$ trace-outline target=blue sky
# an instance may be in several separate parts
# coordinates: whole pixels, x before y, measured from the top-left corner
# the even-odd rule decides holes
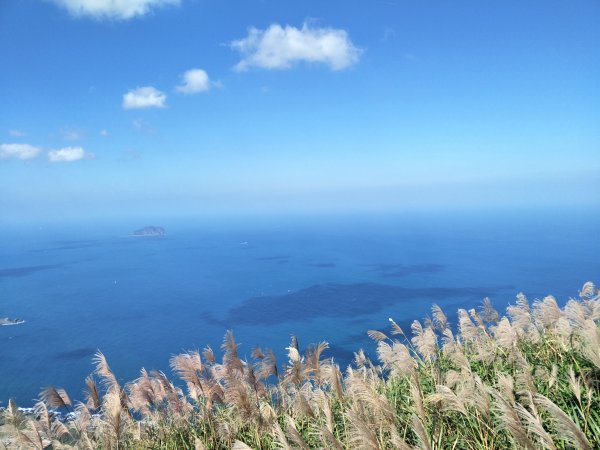
[[[0,221],[145,214],[162,215],[347,211],[397,211],[453,209],[600,207],[600,26],[600,5],[597,1],[455,2],[360,1],[58,0],[7,0],[0,3]]]

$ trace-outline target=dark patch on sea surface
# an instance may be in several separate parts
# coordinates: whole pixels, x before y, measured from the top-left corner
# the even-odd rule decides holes
[[[473,301],[496,293],[510,287],[464,287],[448,288],[444,287],[408,288],[376,283],[359,283],[349,284],[328,283],[315,285],[295,292],[281,295],[248,298],[242,305],[231,309],[225,319],[219,322],[228,326],[235,325],[268,325],[274,323],[294,321],[305,321],[320,317],[351,318],[363,315],[368,315],[394,305],[422,300],[432,303],[458,298],[464,298]]]
[[[92,348],[81,348],[57,353],[53,356],[58,360],[77,360],[86,358],[90,358],[96,353],[96,349]]]
[[[324,358],[329,358],[333,357],[335,362],[339,364],[342,369],[346,366],[350,364],[354,358],[354,351],[351,351],[339,346],[330,344],[328,349],[326,349],[323,353]]]
[[[326,262],[322,263],[310,263],[307,265],[311,267],[322,268],[332,268],[336,267],[336,264],[334,263],[329,263]]]
[[[93,247],[105,244],[101,241],[95,240],[66,240],[64,241],[59,241],[53,242],[56,246],[48,248],[38,249],[32,251],[37,253],[49,251],[62,250],[69,250],[85,248]]]
[[[130,322],[139,321],[147,318],[152,315],[147,311],[127,311],[111,310],[103,312],[102,319],[106,321],[125,321]],[[166,310],[161,310],[160,314],[164,315],[168,315],[172,313],[172,311]]]
[[[25,277],[38,272],[58,268],[63,266],[55,263],[51,265],[44,265],[28,266],[13,268],[0,269],[0,280],[4,278]]]
[[[262,261],[275,261],[277,262],[285,260],[287,263],[287,259],[288,261],[290,257],[285,255],[273,255],[275,256],[270,256],[258,257],[255,259]]]
[[[414,274],[427,274],[438,273],[444,270],[446,266],[439,264],[428,263],[422,264],[413,264],[409,265],[401,264],[387,264],[378,264],[368,265],[370,271],[378,272],[383,277],[403,277]]]
[[[357,333],[355,334],[349,335],[340,340],[339,342],[344,345],[351,345],[357,349],[361,348],[364,344],[372,342],[367,333],[368,329],[365,329],[364,332]],[[377,328],[373,328],[384,333],[390,337],[394,337],[389,332],[389,330]]]

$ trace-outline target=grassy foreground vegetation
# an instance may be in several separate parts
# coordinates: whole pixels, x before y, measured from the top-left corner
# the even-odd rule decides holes
[[[252,361],[241,360],[233,334],[229,331],[224,338],[220,363],[211,348],[174,355],[170,361],[173,373],[186,383],[185,391],[173,384],[164,373],[142,370],[139,379],[121,386],[102,353],[95,355],[95,372],[88,378],[85,402],[73,403],[63,388],[44,388],[33,414],[25,415],[11,401],[0,419],[0,447],[31,449],[258,449],[385,449],[600,449],[600,295],[593,283],[584,284],[579,299],[572,299],[561,309],[552,296],[530,303],[520,294],[502,317],[486,298],[479,309],[458,310],[458,324],[452,328],[440,307],[433,305],[431,319],[413,322],[410,334],[390,319],[391,332],[369,331],[369,336],[377,342],[378,362],[370,361],[361,350],[356,353],[354,363],[343,372],[331,359],[321,358],[328,343],[322,342],[301,352],[294,338],[288,350],[288,362],[280,369],[271,350],[254,349]],[[72,419],[61,423],[51,411],[58,409],[74,411]]]

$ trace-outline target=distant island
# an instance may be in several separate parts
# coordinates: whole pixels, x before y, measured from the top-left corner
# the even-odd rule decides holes
[[[4,326],[15,325],[21,324],[25,322],[25,320],[20,319],[0,318],[0,326]]]
[[[153,226],[147,226],[136,230],[131,233],[131,236],[163,236],[167,234],[165,229],[161,227]]]

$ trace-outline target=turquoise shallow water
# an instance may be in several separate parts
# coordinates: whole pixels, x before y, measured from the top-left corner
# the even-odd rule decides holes
[[[41,387],[52,384],[64,387],[76,398],[80,398],[85,376],[92,371],[91,359],[96,349],[102,349],[115,373],[124,381],[136,378],[141,367],[168,370],[168,358],[177,351],[211,346],[217,349],[226,330],[231,327],[248,358],[254,345],[273,346],[281,362],[291,334],[298,335],[301,345],[326,340],[332,345],[326,353],[345,365],[359,347],[373,351],[365,332],[371,328],[386,329],[388,316],[403,324],[426,315],[432,303],[439,303],[451,317],[458,307],[473,307],[486,295],[501,309],[521,290],[532,299],[552,293],[563,303],[587,280],[600,281],[599,217],[589,214],[441,215],[319,218],[212,221],[172,220],[151,224],[167,227],[168,236],[153,238],[127,237],[129,231],[152,223],[128,221],[0,229],[0,316],[25,318],[26,324],[0,327],[0,407],[12,397],[24,406],[32,404]]]

